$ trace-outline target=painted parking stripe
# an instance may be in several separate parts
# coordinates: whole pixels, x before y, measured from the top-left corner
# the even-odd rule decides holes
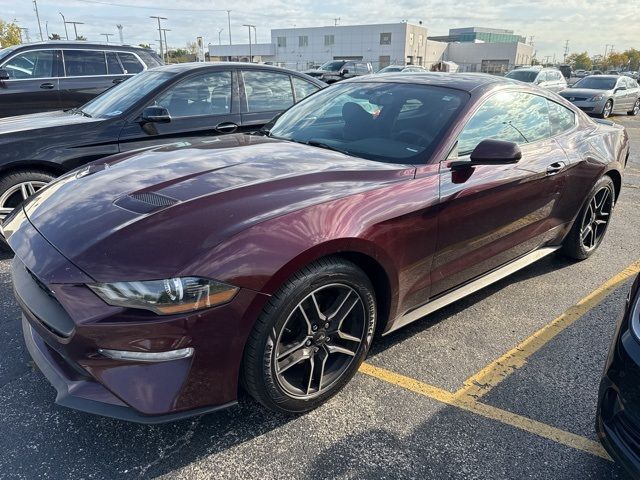
[[[462,396],[396,373],[364,362],[360,368],[360,372],[385,382],[452,406],[542,437],[563,445],[610,461],[611,459],[599,443],[589,439],[513,413],[477,401],[467,396]]]
[[[480,398],[505,379],[511,374],[525,365],[529,357],[601,302],[621,284],[640,272],[640,260],[638,260],[603,284],[551,322],[509,351],[466,380],[463,386],[455,395],[460,396],[467,396],[474,399]]]

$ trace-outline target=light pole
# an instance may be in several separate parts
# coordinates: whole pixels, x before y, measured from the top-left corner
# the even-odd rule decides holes
[[[162,31],[164,39],[164,46],[166,53],[166,63],[169,63],[169,50],[167,41],[166,36],[166,32],[172,30],[163,28]]]
[[[75,40],[78,40],[77,25],[79,24],[83,24],[85,23],[81,22],[70,21],[66,23],[73,24],[74,28],[75,38]]]
[[[40,39],[42,41],[44,41],[43,36],[40,20],[38,8],[37,4],[37,0],[33,0],[34,8],[36,15],[39,29]]]
[[[105,36],[106,40],[106,43],[109,44],[109,36],[112,36],[113,34],[106,33],[102,33],[99,35]]]
[[[228,18],[228,25],[229,41],[229,45],[232,45],[232,38],[231,29],[230,16],[231,10],[226,10]]]
[[[254,28],[255,30],[255,25],[248,24],[244,24],[242,25],[248,27],[249,39],[249,63],[252,63],[252,45],[251,32],[251,28]]]
[[[166,17],[154,16],[150,16],[150,18],[154,18],[157,19],[158,25],[159,40],[160,50],[160,55],[164,62],[163,40],[162,37],[162,33],[161,20],[167,20],[167,18]]]
[[[68,40],[68,37],[67,24],[66,20],[64,16],[60,11],[59,13],[61,17],[62,17],[64,26],[65,34],[65,40]]]
[[[221,45],[221,33],[222,33],[224,29],[220,28],[218,31],[219,39],[219,45]]]

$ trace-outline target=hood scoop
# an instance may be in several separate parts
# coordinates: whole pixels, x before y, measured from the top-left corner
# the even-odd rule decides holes
[[[124,209],[135,213],[144,214],[150,213],[160,209],[172,206],[179,201],[170,197],[153,192],[141,192],[139,193],[133,193],[120,197],[114,201],[114,205]]]

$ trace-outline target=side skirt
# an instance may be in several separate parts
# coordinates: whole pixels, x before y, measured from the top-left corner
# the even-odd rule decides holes
[[[522,269],[548,255],[558,250],[559,246],[546,247],[535,250],[511,262],[467,283],[448,293],[436,298],[422,306],[415,309],[403,315],[396,320],[390,330],[389,330],[382,335],[386,335],[446,306],[488,286]]]

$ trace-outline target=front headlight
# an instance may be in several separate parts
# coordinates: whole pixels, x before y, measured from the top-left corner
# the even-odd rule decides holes
[[[227,303],[235,296],[239,288],[209,279],[197,277],[183,277],[160,280],[88,284],[89,288],[107,303],[114,306],[143,309],[152,311],[160,315],[168,315],[195,311]]]
[[[588,100],[588,101],[593,102],[601,101],[604,97],[604,95],[596,95]]]

